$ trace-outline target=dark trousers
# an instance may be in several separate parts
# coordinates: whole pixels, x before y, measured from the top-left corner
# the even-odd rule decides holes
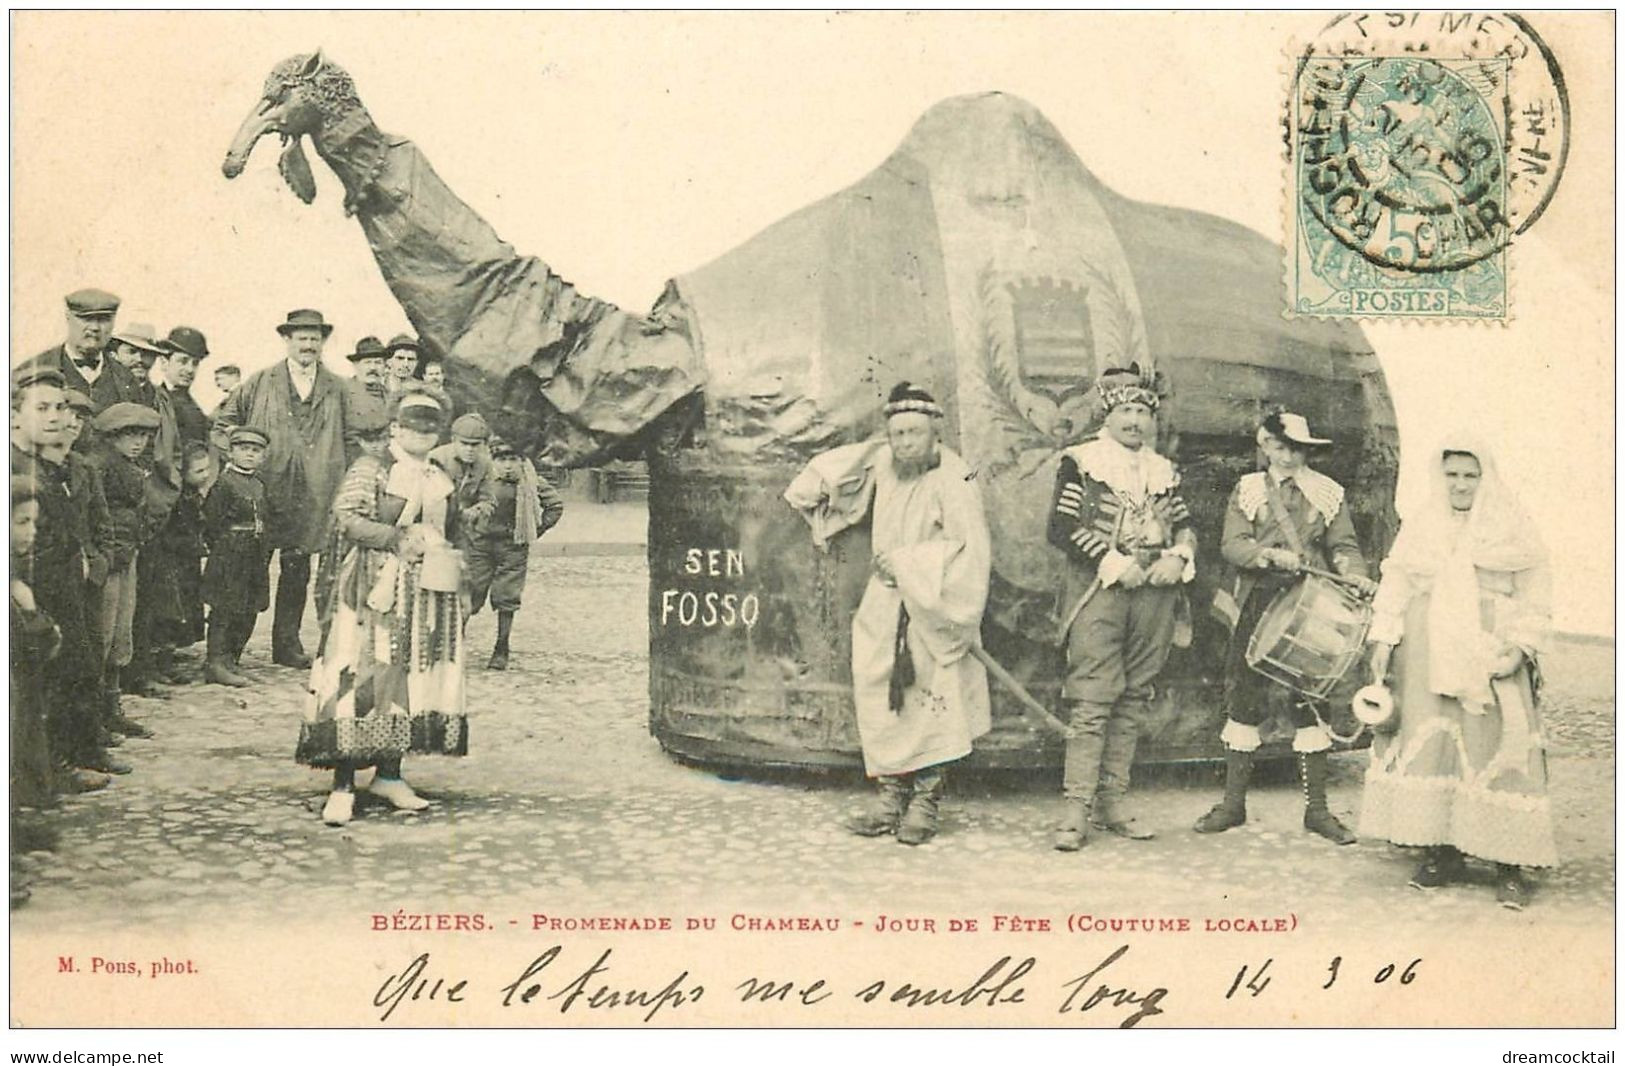
[[[42,581],[35,588],[36,599],[58,624],[63,641],[57,655],[42,667],[40,681],[51,753],[55,759],[75,766],[99,754],[102,705],[102,671],[89,602],[93,594],[99,604],[100,589],[71,574],[49,582]]]
[[[233,662],[239,659],[257,623],[257,612],[247,611],[237,611],[215,606],[209,612],[207,642],[208,654],[211,659],[224,659]]]
[[[301,550],[285,548],[279,550],[279,574],[274,606],[272,641],[275,652],[300,646],[299,635],[309,591],[311,576],[310,554]]]

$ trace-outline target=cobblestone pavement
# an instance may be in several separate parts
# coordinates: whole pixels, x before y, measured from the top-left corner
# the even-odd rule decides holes
[[[645,567],[641,557],[552,557],[536,559],[508,673],[483,670],[494,621],[483,613],[471,625],[470,707],[477,715],[468,759],[408,759],[407,774],[435,805],[413,817],[364,801],[352,826],[336,831],[318,821],[327,778],[292,762],[304,678],[269,663],[267,616],[244,660],[253,690],[182,685],[167,699],[129,701],[158,737],[119,749],[137,768],[104,792],[66,800],[56,820],[65,834],[58,853],[29,856],[37,875],[32,902],[13,914],[14,932],[158,925],[252,915],[260,924],[319,912],[423,911],[629,913],[699,904],[773,913],[860,914],[900,907],[921,912],[966,905],[1105,913],[1278,914],[1283,906],[1328,920],[1392,921],[1399,903],[1419,922],[1484,922],[1509,928],[1542,920],[1612,922],[1614,857],[1612,652],[1608,647],[1565,646],[1548,669],[1561,868],[1544,876],[1535,907],[1519,915],[1495,907],[1488,884],[1423,894],[1403,888],[1414,860],[1384,843],[1338,848],[1300,831],[1301,796],[1290,783],[1255,788],[1249,825],[1218,837],[1197,836],[1188,826],[1217,796],[1211,771],[1144,774],[1133,796],[1140,818],[1161,831],[1152,843],[1099,839],[1074,856],[1048,850],[1048,828],[1059,805],[1054,790],[998,779],[958,783],[947,804],[942,836],[920,849],[849,836],[837,824],[868,792],[856,775],[759,782],[729,779],[670,760],[647,733]],[[1365,755],[1337,756],[1332,807],[1352,823]]]

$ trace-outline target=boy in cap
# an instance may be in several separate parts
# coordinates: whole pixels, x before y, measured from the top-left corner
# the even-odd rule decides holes
[[[144,546],[137,559],[137,664],[142,662],[158,679],[182,685],[192,680],[176,664],[175,650],[203,639],[205,634],[200,572],[206,549],[203,539],[202,507],[216,473],[213,451],[204,441],[190,440],[184,443],[180,465],[181,483],[173,506],[168,510],[159,533]]]
[[[94,591],[88,583],[95,548],[91,539],[89,515],[73,485],[66,456],[69,445],[63,431],[67,416],[62,373],[51,366],[27,363],[12,376],[10,474],[33,479],[41,510],[28,563],[31,590],[39,606],[50,614],[62,631],[62,650],[42,673],[42,693],[53,764],[63,791],[82,792],[106,787],[110,779],[101,766],[111,767],[99,719],[99,673],[94,630]]]
[[[1221,733],[1226,755],[1225,797],[1195,824],[1196,832],[1216,834],[1246,823],[1245,799],[1251,775],[1253,755],[1261,743],[1259,728],[1269,714],[1273,683],[1247,666],[1245,649],[1269,605],[1283,592],[1299,583],[1303,566],[1335,571],[1364,593],[1374,592],[1340,484],[1308,467],[1309,454],[1332,443],[1314,436],[1303,416],[1281,410],[1265,417],[1256,436],[1267,469],[1242,476],[1231,493],[1226,512],[1220,553],[1235,571],[1231,582],[1215,596],[1215,610],[1233,630],[1225,662],[1224,701],[1228,718]],[[1302,697],[1293,699],[1294,751],[1298,754],[1306,801],[1303,825],[1307,830],[1339,844],[1353,844],[1357,837],[1328,810],[1326,793],[1327,753],[1333,741],[1312,704]]]
[[[101,591],[98,633],[100,640],[105,715],[110,718],[120,715],[121,670],[131,663],[134,647],[133,626],[137,592],[136,558],[142,544],[154,532],[152,511],[148,502],[148,472],[142,460],[159,428],[160,418],[152,408],[133,402],[119,402],[101,412],[92,424],[102,442],[96,460],[109,523],[108,574]],[[140,694],[150,694],[143,684]]]
[[[205,677],[209,682],[236,687],[245,687],[251,682],[239,672],[240,657],[253,630],[258,615],[269,607],[269,552],[266,540],[266,487],[256,473],[271,443],[267,434],[258,428],[240,425],[230,432],[230,460],[208,493],[202,512],[204,537],[209,553],[203,576],[203,598],[209,609]]]
[[[470,614],[479,612],[488,597],[497,617],[497,636],[487,669],[504,671],[508,664],[510,634],[514,615],[520,607],[532,544],[558,522],[565,510],[561,494],[536,472],[532,463],[499,437],[490,440],[491,472],[481,490],[482,498],[474,510],[473,533],[464,541],[467,564],[466,580],[470,597]]]

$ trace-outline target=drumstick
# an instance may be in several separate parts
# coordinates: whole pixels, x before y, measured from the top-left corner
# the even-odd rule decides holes
[[[1297,572],[1318,576],[1343,585],[1354,587],[1356,583],[1352,578],[1329,571],[1307,566],[1300,566]]]

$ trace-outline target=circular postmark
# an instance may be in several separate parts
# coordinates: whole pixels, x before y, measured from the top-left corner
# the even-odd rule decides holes
[[[1555,56],[1523,18],[1512,15],[1395,12],[1341,15],[1326,26],[1298,60],[1288,115],[1296,187],[1305,215],[1331,238],[1377,268],[1420,274],[1462,271],[1493,256],[1536,222],[1555,194],[1567,158],[1569,122],[1567,91]]]

